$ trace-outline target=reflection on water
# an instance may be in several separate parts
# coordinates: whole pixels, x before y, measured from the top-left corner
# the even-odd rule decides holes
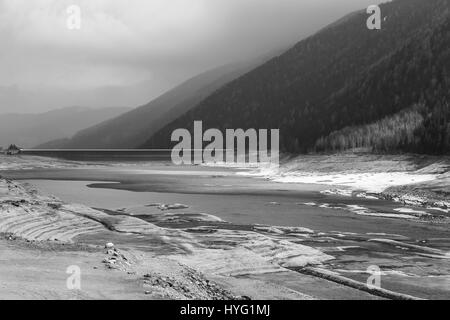
[[[161,149],[147,150],[149,149],[130,149],[100,150],[96,149],[90,150],[59,150],[27,149],[21,151],[21,154],[25,155],[49,157],[58,159],[82,161],[127,161],[171,161],[171,150]]]

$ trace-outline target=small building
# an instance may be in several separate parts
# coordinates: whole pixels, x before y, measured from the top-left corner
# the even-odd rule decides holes
[[[7,155],[16,155],[20,153],[21,149],[14,144],[11,144],[8,148],[4,150],[4,153]]]

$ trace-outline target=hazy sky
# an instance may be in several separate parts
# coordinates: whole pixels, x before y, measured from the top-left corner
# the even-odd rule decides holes
[[[271,51],[291,45],[325,25],[350,12],[381,1],[374,0],[39,0],[0,0],[0,113],[11,112],[38,112],[75,105],[92,107],[125,106],[133,107],[145,103],[184,80],[206,70],[228,63],[259,56]],[[67,8],[71,5],[78,5],[81,9],[81,30],[70,30],[67,26]]]

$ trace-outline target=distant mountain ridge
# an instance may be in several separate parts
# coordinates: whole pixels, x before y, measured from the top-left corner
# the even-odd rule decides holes
[[[355,141],[345,141],[355,139],[355,134],[336,134],[344,128],[358,127],[359,134],[364,134],[369,147],[377,151],[409,151],[441,154],[450,152],[450,77],[450,0],[396,0],[381,5],[383,23],[381,30],[368,30],[366,26],[367,15],[365,11],[350,15],[297,44],[290,50],[224,86],[204,100],[196,107],[163,128],[140,147],[147,148],[152,147],[165,148],[173,146],[170,140],[171,133],[178,128],[192,129],[195,120],[202,120],[204,128],[217,128],[223,131],[228,128],[280,128],[280,145],[282,150],[295,153],[312,151],[320,147],[321,151],[331,150],[326,141],[328,136],[334,135],[333,141],[341,140],[342,149],[359,144]],[[412,122],[405,124],[405,128],[382,138],[390,141],[380,141],[378,129],[397,123],[398,119]],[[414,110],[418,116],[396,115],[403,110]],[[382,125],[372,125],[380,121]]]
[[[16,114],[12,113],[6,114],[0,114],[0,146],[6,147],[11,144],[15,144],[23,148],[31,148],[41,144],[47,141],[59,138],[70,137],[75,133],[94,124],[117,116],[129,110],[128,108],[100,108],[72,107],[69,107],[38,114]]]
[[[129,148],[136,148],[140,146],[159,130],[188,111],[225,84],[233,80],[266,61],[269,57],[263,56],[253,60],[219,67],[196,76],[190,79],[147,104],[132,110],[115,118],[95,125],[79,132],[69,139],[61,139],[47,142],[39,147],[46,148],[75,148],[90,149],[99,148],[106,149]],[[271,58],[275,53],[269,55]]]

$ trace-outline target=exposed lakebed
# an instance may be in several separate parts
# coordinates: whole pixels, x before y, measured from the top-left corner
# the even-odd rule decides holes
[[[2,172],[4,176],[29,182],[42,192],[52,194],[69,203],[80,203],[94,208],[98,208],[111,215],[128,215],[165,228],[180,230],[200,237],[205,246],[215,247],[241,241],[234,231],[248,231],[268,236],[279,241],[286,241],[318,249],[333,258],[323,262],[323,267],[344,276],[364,283],[368,279],[367,267],[377,265],[382,271],[382,287],[391,290],[424,298],[448,298],[450,293],[450,265],[449,260],[450,243],[446,213],[436,210],[399,204],[389,201],[371,198],[354,197],[324,192],[330,189],[329,185],[278,183],[264,179],[236,175],[236,170],[197,167],[180,169],[167,166],[155,166],[145,167],[123,165],[119,167],[97,168],[56,168],[36,169]],[[271,278],[274,274],[268,273],[250,276],[256,278]],[[422,218],[431,215],[443,218],[435,221]],[[161,205],[178,204],[186,205],[164,209]],[[296,285],[291,280],[285,280],[293,289]],[[139,245],[145,248],[145,241]]]

